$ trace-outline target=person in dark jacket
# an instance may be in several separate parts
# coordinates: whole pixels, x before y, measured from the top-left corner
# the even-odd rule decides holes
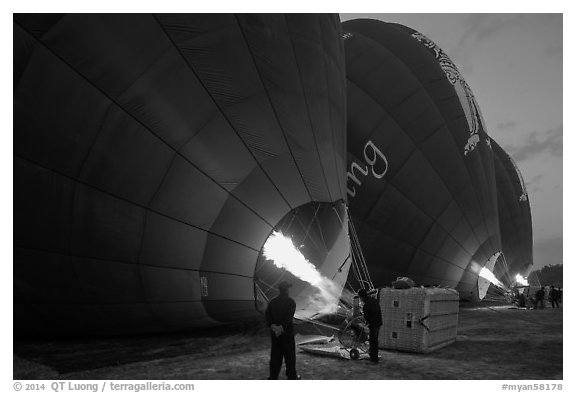
[[[374,363],[378,363],[378,336],[380,327],[382,324],[382,318],[380,306],[377,300],[367,295],[366,290],[362,288],[358,292],[358,297],[364,302],[363,311],[364,317],[369,328],[369,349],[370,361]]]
[[[549,296],[549,300],[553,309],[554,308],[556,307],[559,308],[559,291],[553,286],[550,287]]]
[[[540,287],[542,288],[535,292],[535,301],[536,301],[534,309],[537,309],[539,303],[541,306],[541,308],[545,308],[544,303],[545,292],[545,288],[544,287]]]
[[[270,327],[271,341],[271,347],[269,379],[277,379],[281,369],[283,361],[285,361],[287,379],[301,379],[296,370],[296,359],[293,320],[295,312],[296,304],[294,300],[289,297],[289,289],[292,285],[284,281],[278,285],[279,295],[270,301],[265,313],[267,325]]]

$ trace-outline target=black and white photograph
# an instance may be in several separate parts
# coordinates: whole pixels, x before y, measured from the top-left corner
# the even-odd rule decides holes
[[[567,227],[563,209],[563,109],[570,90],[564,87],[564,30],[570,22],[562,7],[525,12],[458,12],[459,8],[388,13],[385,2],[362,13],[335,3],[323,13],[313,8],[238,11],[238,6],[197,12],[193,4],[176,12],[102,9],[96,12],[45,6],[12,8],[12,80],[12,147],[5,153],[12,182],[10,244],[12,264],[10,291],[12,362],[12,391],[207,391],[215,381],[251,381],[246,390],[291,390],[321,379],[329,389],[391,389],[458,391],[482,386],[482,391],[570,390],[564,365],[570,350],[564,340],[563,227]]]

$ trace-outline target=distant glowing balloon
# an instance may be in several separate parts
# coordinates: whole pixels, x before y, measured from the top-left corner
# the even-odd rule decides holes
[[[505,283],[510,285],[514,285],[514,277],[518,274],[525,277],[533,264],[533,240],[532,219],[529,196],[522,175],[518,167],[511,157],[493,138],[491,144],[494,155],[494,160],[498,201],[498,213],[503,253],[506,260],[501,260],[493,271],[497,277]]]

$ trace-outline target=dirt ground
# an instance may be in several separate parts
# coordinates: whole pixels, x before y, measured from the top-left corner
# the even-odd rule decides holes
[[[460,307],[458,335],[455,343],[428,354],[409,353],[380,350],[381,360],[377,366],[363,360],[350,360],[297,352],[297,368],[303,379],[324,380],[524,380],[563,380],[563,309],[525,310],[513,309],[508,306]],[[128,380],[254,380],[267,378],[269,355],[269,339],[267,330],[261,324],[251,324],[215,329],[208,332],[129,337],[56,340],[14,339],[13,379]],[[333,331],[305,324],[296,326],[296,331],[305,334],[322,334],[333,335]]]

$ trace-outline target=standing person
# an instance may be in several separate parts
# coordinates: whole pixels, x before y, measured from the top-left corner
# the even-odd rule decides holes
[[[358,297],[364,302],[363,311],[364,316],[369,328],[369,349],[370,361],[374,363],[378,363],[378,336],[380,327],[382,324],[382,317],[380,307],[377,300],[368,296],[366,290],[363,288],[358,291]]]
[[[559,308],[559,301],[558,303],[559,297],[559,291],[554,288],[554,286],[551,286],[550,289],[549,296],[549,300],[552,306],[552,308],[555,308],[555,306]]]
[[[527,302],[526,297],[524,293],[522,293],[518,295],[518,307],[522,307],[523,308],[527,307]]]
[[[271,341],[271,346],[269,379],[277,379],[281,369],[283,361],[285,361],[287,379],[292,379],[294,380],[302,378],[297,374],[295,365],[296,361],[293,321],[296,305],[295,301],[289,297],[289,289],[292,285],[284,281],[278,285],[279,295],[270,301],[265,313],[267,325],[270,327]]]
[[[535,305],[534,309],[537,309],[539,303],[541,306],[541,308],[545,308],[544,303],[545,292],[545,288],[544,287],[540,287],[542,288],[535,292]]]

